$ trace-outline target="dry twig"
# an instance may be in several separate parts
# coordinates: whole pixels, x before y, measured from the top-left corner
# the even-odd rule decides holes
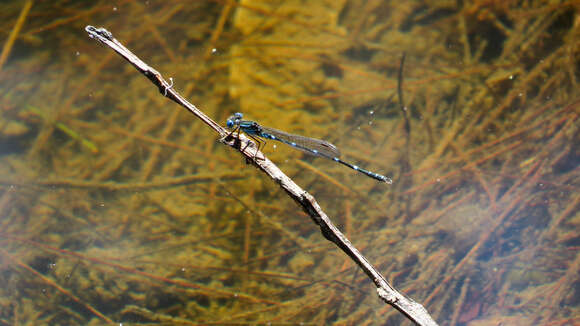
[[[437,325],[423,306],[399,292],[393,287],[386,280],[350,242],[338,229],[322,210],[312,195],[302,189],[287,176],[262,153],[257,150],[255,145],[245,136],[234,137],[224,128],[209,117],[195,106],[182,97],[173,87],[173,82],[169,83],[163,78],[161,74],[140,59],[113,37],[112,33],[103,28],[96,28],[88,25],[85,29],[91,37],[110,47],[129,62],[159,88],[160,93],[184,107],[219,134],[223,143],[238,150],[243,155],[247,161],[252,163],[274,180],[289,196],[297,202],[320,228],[324,237],[335,244],[342,250],[361,268],[377,287],[377,293],[382,300],[398,310],[418,325]]]

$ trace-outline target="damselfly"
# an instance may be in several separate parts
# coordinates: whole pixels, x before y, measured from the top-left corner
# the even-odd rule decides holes
[[[288,133],[275,129],[262,126],[256,122],[247,120],[243,120],[243,113],[236,113],[229,117],[226,123],[227,127],[233,130],[243,131],[260,143],[255,137],[278,141],[312,155],[323,157],[335,161],[376,180],[390,184],[392,184],[392,179],[383,175],[375,173],[359,167],[356,165],[346,162],[339,158],[340,152],[338,148],[332,144],[326,141]]]

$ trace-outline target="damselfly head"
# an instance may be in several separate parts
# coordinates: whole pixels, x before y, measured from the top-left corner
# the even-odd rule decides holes
[[[226,126],[229,128],[234,128],[234,127],[239,125],[240,120],[242,120],[243,116],[243,114],[238,112],[228,118],[226,122]]]

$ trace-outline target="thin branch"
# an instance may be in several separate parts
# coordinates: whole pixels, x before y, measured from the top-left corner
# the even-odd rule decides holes
[[[22,9],[13,29],[11,31],[4,45],[0,54],[0,73],[2,70],[2,68],[6,61],[11,51],[15,41],[16,40],[21,29],[26,19],[33,4],[33,0],[29,0],[24,3],[23,9]]]
[[[202,174],[188,175],[149,182],[121,183],[113,182],[85,181],[74,179],[60,179],[30,180],[0,179],[0,186],[7,187],[15,186],[22,187],[33,187],[66,188],[89,189],[102,189],[108,191],[142,191],[155,190],[195,184],[214,182],[217,180],[239,180],[245,178],[238,173],[229,172],[221,174]]]
[[[367,275],[376,286],[379,297],[385,302],[397,309],[412,321],[419,325],[437,325],[424,307],[396,290],[387,281],[350,242],[336,227],[322,210],[312,195],[302,189],[287,176],[261,152],[257,149],[255,144],[242,134],[235,137],[224,128],[206,115],[200,110],[186,100],[172,88],[173,84],[166,81],[161,74],[141,60],[114,38],[110,32],[103,28],[96,28],[88,25],[85,29],[91,37],[96,39],[111,48],[128,61],[157,86],[161,94],[176,102],[184,107],[218,133],[223,143],[237,150],[245,157],[247,161],[251,162],[276,182],[290,197],[296,201],[320,228],[324,237],[335,244],[347,254]]]
[[[411,129],[411,125],[409,117],[408,108],[405,106],[403,94],[404,66],[406,57],[406,53],[403,51],[398,72],[397,92],[400,109],[404,119],[405,141],[405,147],[401,159],[401,178],[399,188],[401,191],[400,200],[405,203],[405,221],[410,221],[411,217],[411,195],[403,193],[412,187],[412,176],[408,174],[411,172],[410,153]]]
[[[407,138],[409,138],[410,132],[410,122],[408,117],[407,108],[405,107],[403,95],[403,75],[404,77],[403,71],[406,54],[404,51],[401,58],[398,74],[398,81],[397,85],[398,97],[399,105],[404,118],[405,126],[405,130],[407,134]]]

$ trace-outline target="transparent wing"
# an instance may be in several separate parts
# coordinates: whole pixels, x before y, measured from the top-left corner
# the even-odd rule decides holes
[[[309,154],[323,156],[331,159],[336,157],[340,157],[340,151],[336,146],[326,141],[292,134],[279,130],[262,126],[262,132],[276,137],[280,141],[305,152]]]

